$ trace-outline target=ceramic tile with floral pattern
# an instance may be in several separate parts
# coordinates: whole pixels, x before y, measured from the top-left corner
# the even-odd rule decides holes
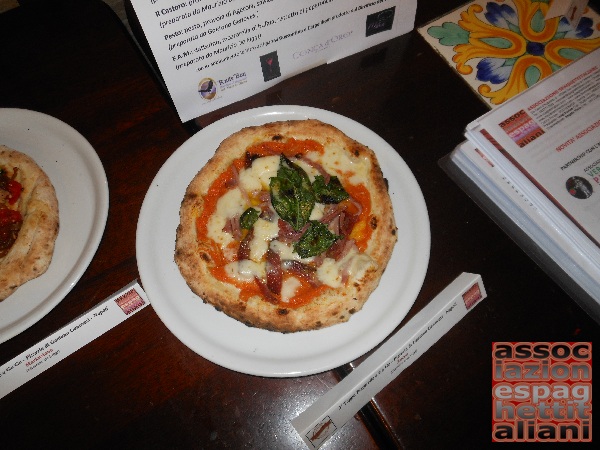
[[[491,108],[501,104],[510,98],[579,57],[600,47],[600,16],[588,6],[575,28],[563,16],[545,19],[551,0],[488,0],[471,2],[419,29],[419,33],[426,39],[469,84]]]

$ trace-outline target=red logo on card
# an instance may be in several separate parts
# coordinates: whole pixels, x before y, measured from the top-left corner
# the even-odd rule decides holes
[[[468,310],[474,306],[478,301],[482,299],[482,295],[480,287],[478,283],[475,283],[473,286],[463,293],[462,297],[464,302],[467,309]]]
[[[128,315],[145,305],[145,302],[135,290],[136,289],[131,289],[126,292],[120,296],[114,300],[127,316]]]

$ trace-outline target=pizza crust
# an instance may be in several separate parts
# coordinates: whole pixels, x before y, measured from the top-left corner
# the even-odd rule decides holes
[[[59,228],[59,217],[58,202],[53,185],[48,177],[32,158],[22,153],[0,144],[0,166],[12,171],[13,166],[18,168],[17,180],[22,185],[23,190],[17,206],[23,218],[23,222],[17,238],[10,250],[0,261],[0,300],[4,300],[9,296],[20,286],[44,273],[50,264],[54,250],[54,246]]]
[[[390,258],[397,239],[392,204],[387,189],[387,185],[375,155],[371,149],[351,139],[335,127],[316,120],[301,120],[270,123],[262,126],[249,127],[241,130],[223,141],[213,156],[192,180],[187,189],[180,208],[180,224],[177,228],[175,250],[175,260],[185,281],[194,293],[217,309],[249,326],[282,332],[292,332],[322,328],[346,321],[360,310],[378,284]],[[199,242],[196,235],[196,218],[203,214],[206,193],[215,179],[226,170],[238,158],[244,155],[247,148],[254,143],[291,138],[315,140],[324,146],[327,152],[330,147],[342,148],[348,157],[367,159],[371,165],[365,182],[371,195],[372,233],[366,252],[375,263],[360,279],[338,289],[330,288],[309,303],[297,308],[290,308],[281,302],[275,306],[256,295],[246,301],[240,298],[238,287],[215,279],[209,270],[217,263],[210,256],[210,242]],[[343,173],[330,173],[339,177],[344,185]]]

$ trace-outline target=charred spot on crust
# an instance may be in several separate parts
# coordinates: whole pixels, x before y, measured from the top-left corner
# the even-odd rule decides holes
[[[288,314],[289,312],[289,310],[284,308],[281,308],[277,309],[277,314],[283,316]]]
[[[386,190],[390,191],[389,190],[389,182],[387,178],[383,178],[384,183],[386,187]]]
[[[206,262],[211,262],[211,258],[210,255],[205,252],[201,252],[200,255],[201,259],[202,259]]]
[[[260,156],[260,155],[248,152],[245,152],[244,163],[245,168],[250,168],[254,160],[258,159]]]
[[[397,230],[396,228],[392,228],[391,234],[394,236],[396,235]]]
[[[356,313],[356,309],[355,308],[351,308],[348,312],[351,314],[352,314]]]
[[[199,195],[194,192],[188,192],[190,193],[186,194],[186,200],[190,200],[191,201],[195,200],[198,196]]]
[[[377,228],[378,224],[378,220],[376,216],[372,216],[374,217],[371,217],[370,222],[369,222],[372,229],[375,230]]]
[[[279,134],[275,134],[277,135],[273,135],[272,138],[273,141],[278,141],[283,140],[283,136]]]

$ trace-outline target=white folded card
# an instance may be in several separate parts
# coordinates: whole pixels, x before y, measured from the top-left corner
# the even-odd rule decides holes
[[[0,367],[0,399],[70,355],[128,318],[149,304],[146,295],[137,282],[132,282],[82,315],[48,337]]]
[[[318,448],[351,418],[381,390],[424,353],[468,313],[476,305],[487,296],[480,275],[463,273],[437,296],[394,335],[340,382],[291,422],[309,448]]]
[[[418,0],[321,0],[309,1],[287,0],[132,0],[131,2],[168,90],[181,119],[185,122],[269,88],[280,81],[325,63],[331,62],[409,32],[413,29]],[[357,88],[363,88],[361,80],[357,80]]]
[[[587,7],[588,0],[552,0],[545,15],[545,20],[562,16],[568,21],[573,28],[576,28],[582,15]]]

